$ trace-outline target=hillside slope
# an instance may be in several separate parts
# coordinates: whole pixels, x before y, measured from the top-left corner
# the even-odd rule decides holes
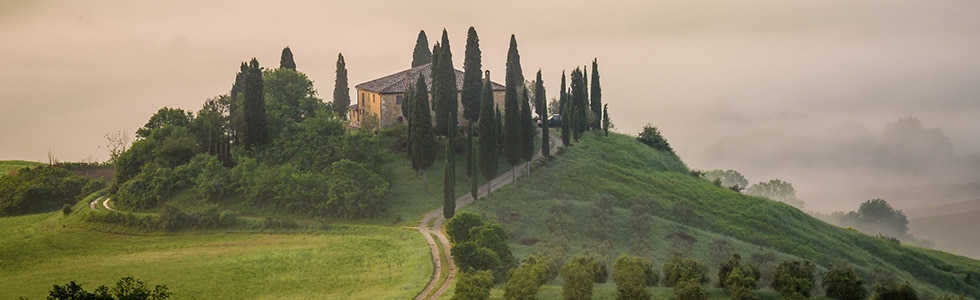
[[[602,138],[587,134],[583,140],[568,148],[561,157],[542,166],[539,172],[513,186],[478,201],[470,208],[502,223],[511,233],[511,244],[519,256],[543,249],[545,243],[535,242],[556,240],[547,230],[550,211],[556,203],[570,203],[575,224],[567,235],[570,254],[578,253],[595,243],[591,229],[590,208],[595,200],[603,197],[612,198],[614,205],[609,251],[604,253],[608,259],[631,251],[630,241],[636,240],[627,221],[635,204],[653,202],[652,229],[645,239],[657,266],[673,251],[683,250],[703,260],[709,255],[709,244],[720,239],[731,239],[736,251],[746,257],[771,251],[779,253],[778,260],[801,259],[811,260],[823,269],[840,259],[849,261],[867,282],[883,273],[893,273],[898,280],[910,280],[920,291],[962,294],[976,298],[980,297],[980,283],[971,278],[980,278],[980,261],[930,250],[895,244],[881,239],[827,224],[788,205],[761,198],[743,195],[691,176],[686,166],[674,155],[653,150],[635,141],[632,137],[615,134]],[[667,236],[689,235],[690,245],[679,248]]]

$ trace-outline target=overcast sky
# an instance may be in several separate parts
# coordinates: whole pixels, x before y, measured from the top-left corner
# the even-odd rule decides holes
[[[604,99],[618,132],[635,134],[647,123],[659,127],[690,167],[698,169],[736,168],[755,182],[777,177],[796,183],[802,194],[814,194],[815,176],[834,177],[832,169],[799,167],[794,156],[746,157],[741,153],[758,152],[848,137],[875,138],[887,124],[912,115],[949,136],[959,156],[980,153],[980,1],[797,1],[775,0],[725,1],[328,1],[254,1],[62,1],[0,0],[0,138],[0,159],[47,160],[48,151],[61,160],[106,160],[105,133],[124,130],[132,135],[161,106],[198,110],[206,99],[228,92],[240,63],[255,56],[264,67],[277,67],[282,47],[291,46],[299,70],[313,79],[322,99],[332,96],[336,57],[341,51],[346,59],[351,86],[408,68],[417,32],[423,28],[434,43],[444,27],[448,30],[457,68],[461,69],[467,27],[475,26],[480,35],[484,67],[502,76],[509,34],[516,34],[527,79],[542,68],[549,98],[557,94],[560,73],[598,58]],[[736,145],[742,152],[728,153]]]

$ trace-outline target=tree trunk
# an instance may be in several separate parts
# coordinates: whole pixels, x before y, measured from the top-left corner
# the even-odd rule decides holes
[[[427,170],[422,170],[423,186],[423,191],[424,193],[428,193],[429,192],[427,182]]]

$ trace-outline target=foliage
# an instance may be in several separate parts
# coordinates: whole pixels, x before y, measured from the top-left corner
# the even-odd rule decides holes
[[[432,52],[429,50],[428,41],[424,30],[420,30],[417,39],[414,49],[413,54],[413,58],[411,66],[412,68],[426,64],[432,62]]]
[[[534,299],[539,289],[548,279],[549,268],[552,263],[551,259],[545,256],[531,255],[526,258],[519,266],[509,271],[508,282],[503,286],[505,299]]]
[[[702,286],[702,284],[699,280],[695,279],[687,279],[677,283],[673,290],[673,295],[672,299],[681,300],[706,300],[708,299],[707,295]]]
[[[491,250],[487,248],[478,246],[476,242],[471,241],[460,243],[454,243],[451,249],[451,254],[459,270],[485,270],[497,272],[501,264],[500,258]],[[495,278],[495,280],[500,280],[504,278]]]
[[[158,110],[147,122],[143,127],[137,130],[136,135],[139,138],[147,138],[154,130],[165,127],[170,126],[190,127],[191,123],[194,118],[192,113],[178,108],[163,107]]]
[[[51,211],[62,209],[64,205],[72,205],[77,201],[90,182],[95,181],[90,179],[76,175],[62,168],[56,166],[38,165],[39,166],[20,169],[15,175],[5,176],[0,176],[0,216],[9,216]]]
[[[347,218],[364,218],[377,217],[386,211],[387,206],[384,201],[388,198],[390,191],[390,184],[377,174],[358,163],[347,159],[343,159],[331,165],[328,183],[329,191],[326,203],[320,206],[322,211],[327,214]]]
[[[562,292],[564,299],[591,299],[593,287],[596,277],[601,271],[601,266],[594,256],[578,255],[573,257],[562,266],[560,273],[564,283]]]
[[[536,75],[533,92],[534,95],[535,111],[541,124],[542,137],[541,142],[541,154],[545,157],[549,157],[551,148],[550,143],[550,127],[548,124],[548,104],[546,98],[546,94],[540,68]]]
[[[878,283],[873,286],[870,299],[875,300],[918,300],[919,298],[915,290],[908,281],[899,284],[893,281],[891,282]]]
[[[503,155],[509,165],[514,167],[522,161],[523,131],[521,119],[521,106],[519,93],[523,94],[523,90],[519,90],[518,86],[523,86],[523,74],[521,73],[520,56],[518,50],[515,36],[511,34],[510,47],[508,53],[506,68],[506,85],[504,104],[504,112],[503,133],[501,142],[503,147]]]
[[[605,136],[608,136],[609,130],[613,125],[609,117],[608,110],[608,104],[604,104],[603,108],[602,121],[602,129],[604,133]]]
[[[603,117],[603,104],[601,100],[602,95],[601,90],[597,59],[597,58],[592,61],[592,67],[590,97],[590,107],[595,116]],[[590,126],[596,129],[604,128],[606,132],[608,127],[607,125],[598,123],[601,121],[597,118],[596,122]]]
[[[809,261],[783,261],[777,268],[773,278],[772,288],[778,291],[783,297],[794,299],[810,297],[815,284],[815,265]]]
[[[457,273],[458,277],[455,287],[454,293],[451,299],[456,300],[471,300],[488,299],[494,280],[493,274],[489,271],[463,271]]]
[[[472,228],[480,227],[484,225],[484,221],[480,215],[472,212],[462,212],[457,214],[446,222],[445,229],[449,239],[454,244],[467,242],[473,239],[470,234],[471,227]]]
[[[844,261],[833,264],[823,276],[823,285],[826,289],[826,296],[830,298],[842,300],[855,300],[866,299],[867,293],[863,280],[859,278],[851,266]]]
[[[719,280],[724,280],[724,285],[734,300],[749,300],[758,299],[758,296],[753,291],[756,287],[756,283],[757,279],[752,270],[747,266],[743,265],[735,266],[725,278],[719,278]]]
[[[456,198],[455,187],[456,183],[454,150],[452,148],[452,139],[447,138],[445,150],[446,158],[444,179],[443,202],[443,212],[444,218],[448,219],[452,218],[455,212],[456,204],[455,200]]]
[[[529,162],[533,159],[534,153],[534,147],[535,143],[534,139],[536,134],[535,128],[535,124],[532,118],[530,103],[527,90],[522,86],[520,89],[518,99],[521,105],[520,116],[520,123],[519,125],[521,133],[521,157],[523,161]],[[529,172],[530,164],[528,164],[528,172]]]
[[[296,65],[294,61],[293,54],[288,46],[282,50],[279,68],[284,68],[294,70],[296,70]]]
[[[587,87],[585,81],[585,76],[582,70],[578,67],[572,71],[570,78],[570,115],[574,118],[570,118],[573,137],[575,141],[579,140],[582,133],[590,128],[592,124],[589,123],[587,117],[590,110],[588,100]]]
[[[470,235],[473,241],[478,247],[488,249],[494,253],[497,258],[499,258],[499,263],[493,267],[496,278],[502,282],[507,277],[507,271],[513,267],[516,262],[514,257],[507,244],[507,235],[503,228],[498,223],[488,222],[481,226],[470,229]]]
[[[691,258],[687,258],[676,252],[672,257],[665,262],[663,266],[664,284],[669,287],[673,287],[684,281],[695,281],[700,284],[708,281],[707,273],[708,269],[700,262]]]
[[[498,149],[499,138],[497,129],[498,125],[495,113],[492,86],[488,75],[484,80],[483,92],[481,95],[480,121],[479,128],[479,169],[483,177],[488,181],[496,178],[498,173],[497,169],[498,161]]]
[[[336,71],[335,82],[332,101],[334,111],[336,111],[338,116],[342,119],[346,120],[348,111],[351,101],[349,92],[348,75],[345,61],[342,53],[339,53],[336,65]]]
[[[434,122],[434,130],[439,136],[454,137],[457,119],[451,119],[451,113],[458,111],[458,98],[455,69],[453,65],[452,54],[448,38],[448,32],[444,29],[442,35],[441,43],[437,44],[439,51],[433,53],[433,61],[431,73],[432,87],[432,105],[435,112]]]
[[[767,198],[772,200],[786,203],[800,209],[804,208],[804,202],[796,197],[796,191],[792,184],[778,179],[773,179],[767,182],[760,182],[752,185],[746,190],[746,194]]]
[[[317,92],[313,86],[313,82],[303,73],[291,69],[279,68],[265,70],[262,74],[264,97],[268,130],[270,141],[280,138],[281,134],[305,119],[314,117],[318,111],[328,108],[317,96]]]
[[[480,94],[483,84],[481,79],[482,75],[482,55],[479,46],[479,38],[474,27],[470,26],[468,30],[467,35],[467,39],[465,47],[463,84],[461,92],[461,100],[463,107],[463,117],[468,120],[472,123],[479,121],[481,109]]]
[[[122,277],[111,289],[105,286],[101,286],[95,289],[93,293],[86,291],[78,284],[72,281],[62,286],[55,285],[48,295],[47,299],[52,300],[110,300],[114,299],[119,300],[160,300],[169,299],[172,294],[166,285],[156,285],[151,289],[142,281],[133,277]]]
[[[613,267],[613,279],[616,284],[617,299],[650,299],[651,295],[649,291],[646,290],[646,286],[654,286],[659,280],[659,274],[653,269],[652,262],[642,257],[626,255],[621,255],[615,261]]]
[[[908,233],[908,220],[903,211],[892,208],[888,202],[882,199],[871,199],[862,203],[857,211],[853,211],[846,214],[841,217],[841,221],[843,225],[856,227],[860,231],[872,234],[876,233],[899,237],[905,237]]]
[[[720,181],[721,186],[728,187],[734,186],[738,186],[744,188],[748,186],[748,182],[742,174],[737,171],[729,169],[730,170],[723,170],[717,169],[704,172],[703,178],[711,182]]]
[[[261,69],[257,60],[254,58],[247,64],[243,62],[241,66],[241,85],[234,88],[241,94],[242,108],[242,126],[241,131],[243,144],[247,149],[251,149],[257,146],[263,146],[271,140],[269,137],[266,104],[264,97],[263,77]]]
[[[643,131],[638,135],[637,140],[646,145],[654,149],[670,153],[674,153],[674,151],[666,140],[656,127],[654,127],[649,124],[643,127]]]
[[[567,91],[566,76],[563,70],[561,81],[559,95],[560,95],[559,102],[559,110],[562,117],[561,126],[561,138],[563,146],[567,147],[567,146],[571,145],[571,133],[573,129],[572,125],[575,119],[572,108],[572,104]]]

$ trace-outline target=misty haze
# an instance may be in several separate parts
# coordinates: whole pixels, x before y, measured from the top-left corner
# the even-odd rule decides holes
[[[647,125],[656,127],[690,171],[735,170],[751,185],[778,179],[792,184],[804,212],[845,228],[850,224],[836,219],[872,199],[883,199],[908,218],[908,238],[937,249],[980,260],[980,174],[980,2],[974,1],[676,1],[410,1],[293,1],[289,3],[225,1],[52,1],[0,0],[0,57],[4,57],[0,80],[0,160],[83,162],[108,162],[114,136],[136,141],[136,132],[163,106],[197,113],[207,100],[229,94],[241,65],[254,57],[267,70],[277,68],[284,46],[292,50],[298,70],[308,76],[319,100],[332,101],[338,52],[344,54],[352,104],[357,104],[356,85],[411,68],[417,33],[426,31],[430,50],[445,28],[452,43],[453,67],[462,71],[468,27],[479,30],[483,69],[492,71],[494,81],[503,84],[511,33],[519,40],[523,76],[529,83],[540,69],[548,101],[559,98],[561,76],[581,67],[590,75],[594,58],[601,73],[602,95],[615,132],[636,137]],[[415,219],[431,207],[377,223],[418,225]],[[426,183],[435,195],[442,191],[442,165]],[[477,206],[480,213],[493,210]]]

